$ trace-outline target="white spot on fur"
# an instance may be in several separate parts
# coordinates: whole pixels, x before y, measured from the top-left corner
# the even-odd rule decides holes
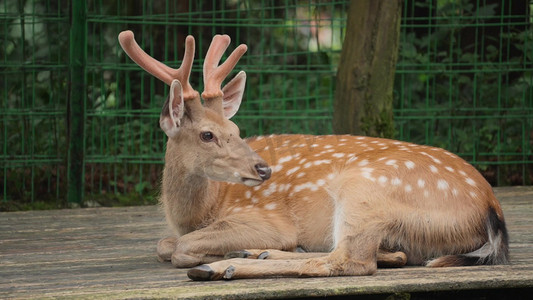
[[[454,172],[454,169],[451,167],[447,166],[444,168],[450,172]]]
[[[458,190],[455,188],[452,189],[452,194],[455,196],[459,195],[458,194]]]
[[[353,162],[359,158],[353,154],[350,154],[351,157],[347,160],[347,163],[349,163]]]
[[[326,164],[330,164],[331,162],[331,160],[317,160],[312,163],[316,166],[317,165]]]
[[[294,173],[300,169],[300,166],[297,166],[293,168],[288,170],[286,174],[288,176],[292,175]]]
[[[274,182],[269,185],[269,187],[262,192],[263,196],[267,197],[271,195],[275,192],[276,192],[277,188],[277,184]]]
[[[464,176],[468,176],[467,175],[464,171],[460,170],[459,173]]]
[[[272,172],[277,172],[281,171],[281,170],[283,167],[283,165],[278,165],[280,164],[273,166],[272,168]]]
[[[437,188],[440,190],[447,190],[449,186],[447,181],[443,179],[439,179],[437,182]]]
[[[417,183],[420,188],[424,188],[425,186],[425,180],[421,179],[418,179]]]
[[[362,172],[361,175],[365,178],[371,180],[373,182],[375,182],[376,179],[373,177],[372,176],[370,172]]]
[[[331,145],[325,145],[324,148],[327,149],[334,147]]]
[[[404,163],[407,168],[410,169],[414,169],[415,165],[415,163],[411,161],[405,161]]]
[[[405,191],[407,192],[411,192],[412,190],[412,186],[410,184],[406,184],[405,187]]]
[[[271,203],[267,204],[263,207],[267,210],[272,210],[276,209],[277,205],[276,203]]]
[[[296,177],[299,178],[303,177],[303,175],[304,177],[306,173],[304,172],[299,172]]]
[[[419,152],[422,154],[430,158],[436,163],[441,164],[441,161],[433,156],[425,152]]]
[[[431,172],[436,173],[438,173],[438,169],[433,165],[430,165],[429,167],[431,171]]]
[[[252,195],[251,191],[247,190],[245,193],[245,197],[248,199],[250,199]]]
[[[294,192],[299,192],[305,189],[308,189],[312,191],[316,191],[318,190],[318,186],[312,183],[308,182],[308,183],[301,184],[294,187]]]
[[[400,178],[396,177],[392,179],[391,180],[391,184],[394,185],[400,185],[402,181]]]
[[[312,164],[312,162],[308,162],[304,164],[304,168],[309,168]]]
[[[325,185],[326,181],[323,179],[318,179],[316,184],[319,186],[321,186]]]
[[[234,212],[238,212],[242,210],[242,207],[235,207],[235,209],[234,207],[232,211]]]
[[[330,180],[331,180],[336,176],[332,173],[331,173],[327,175],[327,179]]]
[[[293,159],[294,158],[290,155],[283,157],[278,160],[278,164],[282,164],[289,161]]]
[[[398,165],[396,163],[397,161],[393,159],[389,160],[385,163],[387,165],[394,166],[394,168],[398,168]]]
[[[388,180],[389,179],[385,176],[381,175],[380,177],[379,175],[378,181],[379,183],[384,185]]]
[[[335,153],[331,155],[334,157],[339,158],[341,158],[345,156],[345,154],[343,153]]]
[[[358,163],[359,166],[364,166],[368,165],[369,161],[366,159],[363,160]]]
[[[468,183],[468,184],[472,186],[476,186],[476,182],[472,179],[468,177],[464,180]]]
[[[477,197],[477,194],[474,192],[472,191],[469,193],[471,197]]]

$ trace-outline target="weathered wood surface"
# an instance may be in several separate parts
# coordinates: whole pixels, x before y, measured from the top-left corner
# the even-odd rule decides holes
[[[153,298],[224,298],[237,299],[376,294],[435,291],[506,289],[512,288],[527,289],[533,286],[533,187],[496,188],[497,195],[503,205],[510,235],[512,264],[504,266],[490,266],[432,269],[421,267],[412,267],[397,269],[380,269],[374,277],[355,277],[245,280],[208,282],[191,282],[186,276],[186,270],[175,269],[169,264],[158,263],[155,256],[155,245],[166,229],[162,213],[155,207],[107,208],[7,213],[0,213],[0,298]]]

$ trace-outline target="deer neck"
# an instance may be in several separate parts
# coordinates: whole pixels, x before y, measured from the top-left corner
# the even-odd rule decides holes
[[[182,235],[206,226],[212,221],[216,210],[216,197],[219,187],[218,183],[205,177],[194,174],[186,164],[181,159],[177,158],[170,142],[167,145],[167,150],[165,166],[163,173],[161,201],[166,215],[167,222],[181,235]]]

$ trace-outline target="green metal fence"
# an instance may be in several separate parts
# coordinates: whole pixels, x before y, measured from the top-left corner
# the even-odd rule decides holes
[[[185,36],[192,33],[197,40],[197,54],[190,82],[198,89],[202,90],[201,73],[202,60],[213,33],[228,33],[233,39],[230,48],[242,43],[248,44],[249,51],[236,67],[248,72],[248,82],[243,104],[235,119],[245,136],[270,133],[331,133],[332,103],[334,97],[336,68],[342,45],[348,1],[132,1],[120,0],[77,2],[54,0],[42,1],[0,0],[0,52],[1,100],[0,105],[1,181],[2,203],[50,203],[61,206],[84,195],[85,203],[109,201],[119,204],[132,199],[146,204],[154,201],[162,167],[165,137],[158,126],[159,111],[167,92],[165,86],[131,62],[120,49],[116,37],[121,30],[130,29],[135,32],[137,41],[148,53],[170,65],[179,65]],[[477,166],[492,184],[533,184],[533,177],[533,39],[529,1],[429,0],[425,1],[404,1],[401,31],[401,45],[395,85],[394,110],[398,139],[440,146],[456,152]]]

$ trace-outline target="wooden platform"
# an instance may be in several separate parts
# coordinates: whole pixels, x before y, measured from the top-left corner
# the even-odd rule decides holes
[[[107,208],[7,213],[0,213],[0,298],[44,298],[48,297],[85,298],[209,298],[248,299],[373,295],[373,299],[384,298],[392,294],[414,298],[435,297],[441,295],[460,294],[462,298],[483,297],[488,298],[513,293],[518,296],[530,295],[533,288],[533,187],[496,188],[496,193],[503,206],[511,240],[512,265],[432,269],[421,267],[413,267],[397,269],[380,269],[375,276],[361,277],[244,280],[209,282],[191,282],[186,276],[186,270],[177,269],[156,260],[155,247],[157,240],[163,235],[166,228],[162,213],[155,207]]]

